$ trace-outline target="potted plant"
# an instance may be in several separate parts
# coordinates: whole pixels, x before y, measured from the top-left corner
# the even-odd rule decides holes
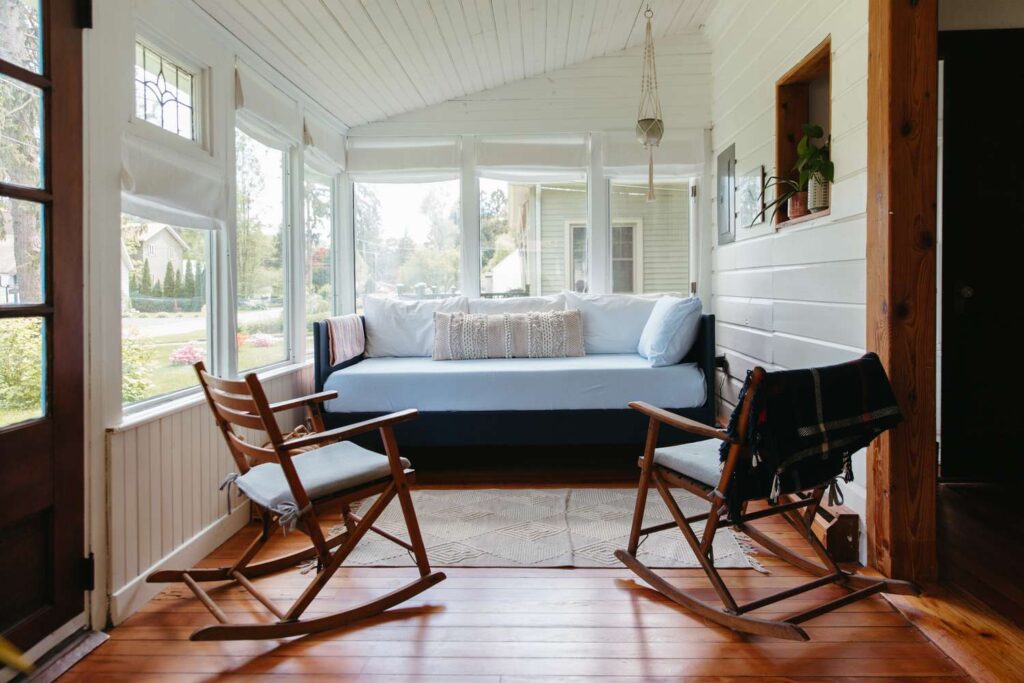
[[[790,219],[807,215],[811,211],[822,210],[829,207],[829,187],[834,178],[834,166],[830,159],[829,141],[825,141],[820,147],[812,144],[811,140],[823,138],[824,134],[822,127],[814,124],[803,124],[804,134],[797,146],[797,160],[792,170],[796,172],[796,177],[771,176],[766,178],[761,194],[763,198],[769,188],[776,187],[776,197],[763,208],[766,212],[771,209],[771,221],[781,206],[787,203],[787,212]]]

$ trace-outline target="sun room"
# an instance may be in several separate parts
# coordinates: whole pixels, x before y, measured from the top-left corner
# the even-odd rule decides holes
[[[0,679],[180,678],[312,671],[361,680],[652,679],[684,677],[1014,677],[1023,609],[1012,570],[1021,550],[1007,491],[1023,472],[1002,457],[1014,447],[1006,388],[974,360],[1012,321],[995,293],[1008,290],[1014,249],[984,250],[963,226],[1006,219],[1022,200],[1015,172],[998,162],[1019,145],[1011,133],[979,151],[977,130],[1009,112],[1024,13],[1010,0],[759,2],[743,0],[0,0],[0,495],[10,502],[0,520]],[[998,634],[996,651],[955,635],[957,619]]]

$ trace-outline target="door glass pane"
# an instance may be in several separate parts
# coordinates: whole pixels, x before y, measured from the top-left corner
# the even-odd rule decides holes
[[[288,359],[288,350],[285,335],[286,276],[285,263],[285,153],[262,143],[239,130],[236,134],[237,220],[237,333],[236,338],[239,372],[270,365]]]
[[[122,400],[127,405],[197,385],[197,380],[191,365],[209,357],[208,301],[207,272],[209,261],[209,232],[184,228],[122,214],[122,237],[120,258],[122,319]]]
[[[42,205],[0,196],[0,305],[42,303],[45,299],[43,269],[43,214]]]
[[[41,317],[0,319],[0,407],[0,428],[19,422],[44,416],[45,361],[43,335],[44,323]]]
[[[357,309],[361,310],[364,296],[368,294],[419,299],[437,299],[458,294],[460,290],[460,182],[452,181],[416,183],[354,183],[354,230]]]
[[[305,266],[304,270],[306,309],[306,352],[310,357],[313,352],[312,323],[328,317],[333,309],[333,287],[332,283],[334,203],[333,179],[306,167],[305,172],[305,203],[304,210],[305,232]]]
[[[41,20],[41,4],[39,0],[0,0],[0,59],[10,62],[33,72],[42,73],[43,67],[42,59]]]
[[[41,89],[0,75],[0,182],[32,187],[42,187],[42,149],[41,128],[43,100]]]

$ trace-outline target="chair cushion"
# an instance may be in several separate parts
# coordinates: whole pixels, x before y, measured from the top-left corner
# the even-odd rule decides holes
[[[294,456],[292,462],[309,498],[314,501],[342,490],[389,476],[390,472],[387,457],[346,441],[330,444],[321,448]],[[255,503],[274,510],[284,503],[296,504],[281,467],[276,463],[264,463],[254,467],[236,480],[236,485]],[[402,465],[408,469],[410,462],[402,457]]]
[[[722,442],[714,438],[675,446],[656,449],[654,459],[655,464],[659,465],[713,488],[718,486],[721,474],[721,464],[719,458],[719,448]]]

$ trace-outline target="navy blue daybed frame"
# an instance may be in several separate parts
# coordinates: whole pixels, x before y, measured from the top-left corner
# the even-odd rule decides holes
[[[395,425],[396,434],[403,447],[559,445],[605,446],[642,444],[646,436],[648,418],[634,409],[623,409],[535,411],[483,411],[421,412],[419,419]],[[715,321],[713,315],[702,315],[698,337],[693,347],[683,362],[697,363],[704,375],[706,400],[700,407],[671,411],[709,425],[715,420]],[[314,366],[316,391],[322,391],[327,378],[335,371],[359,362],[363,358],[355,358],[334,366],[330,365],[326,323],[314,321]],[[360,412],[336,413],[324,410],[323,415],[327,429],[341,427],[385,414]],[[694,438],[679,430],[662,429],[658,443],[668,446],[689,441]],[[376,434],[363,440],[368,448],[376,445]]]

